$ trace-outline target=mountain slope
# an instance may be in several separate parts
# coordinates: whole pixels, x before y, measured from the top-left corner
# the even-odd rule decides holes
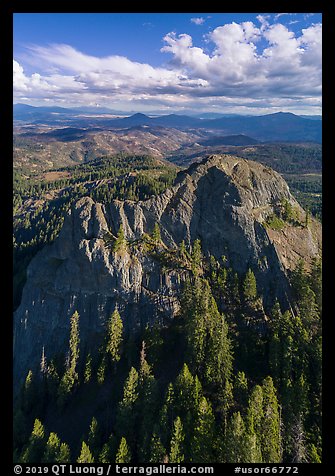
[[[197,238],[201,240],[204,256],[212,255],[218,259],[225,255],[226,263],[241,275],[250,267],[255,273],[258,288],[266,306],[272,306],[276,296],[284,307],[288,307],[290,296],[287,269],[294,267],[300,255],[307,263],[320,251],[320,225],[313,220],[308,227],[301,226],[306,214],[291,195],[285,182],[279,175],[263,165],[232,156],[212,156],[199,164],[194,164],[186,171],[180,172],[174,186],[159,196],[142,202],[116,201],[104,206],[87,197],[80,199],[73,208],[55,242],[38,253],[29,266],[21,304],[15,315],[14,369],[16,388],[26,375],[29,368],[38,367],[43,348],[48,358],[65,349],[70,324],[69,316],[77,309],[81,317],[81,341],[83,346],[95,348],[109,316],[117,304],[125,320],[125,328],[131,333],[157,323],[167,322],[177,315],[179,307],[178,296],[188,270],[168,265],[182,240],[190,247]],[[271,218],[284,201],[294,210],[296,223],[282,221],[280,229],[271,230]],[[144,235],[153,232],[155,223],[159,223],[163,246],[160,254],[148,252]],[[129,245],[121,252],[112,252],[108,239],[116,236],[121,225]],[[283,247],[283,241],[290,244]]]
[[[201,119],[184,115],[172,114],[153,117],[140,113],[125,117],[113,117],[113,114],[99,113],[83,113],[79,110],[74,110],[62,108],[35,107],[18,104],[14,106],[14,120],[27,123],[56,125],[62,124],[78,127],[94,127],[127,128],[140,125],[152,126],[156,125],[169,128],[176,128],[184,130],[191,129],[200,129],[210,131],[222,131],[224,135],[243,134],[254,138],[259,141],[289,141],[322,142],[322,121],[306,118],[290,113],[282,112],[259,116],[232,116],[213,119]]]

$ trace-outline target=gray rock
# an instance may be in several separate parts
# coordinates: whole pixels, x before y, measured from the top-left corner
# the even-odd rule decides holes
[[[265,303],[275,292],[283,304],[287,303],[289,292],[286,265],[288,258],[282,259],[280,249],[264,225],[264,221],[273,211],[276,204],[285,197],[302,215],[303,210],[291,195],[287,185],[280,175],[269,168],[258,163],[231,156],[212,156],[199,164],[193,164],[188,170],[179,173],[174,186],[159,196],[142,202],[116,201],[104,206],[87,197],[80,199],[72,208],[57,239],[37,254],[28,267],[28,276],[20,305],[14,316],[14,369],[15,389],[22,382],[30,368],[38,368],[43,348],[48,359],[58,352],[65,352],[69,337],[70,317],[76,309],[80,316],[81,351],[96,347],[99,343],[107,321],[116,306],[119,310],[127,333],[131,333],[157,322],[162,325],[172,319],[179,311],[178,295],[185,276],[185,271],[162,270],[160,264],[138,248],[114,254],[103,238],[108,231],[116,235],[121,223],[127,240],[140,239],[143,233],[151,233],[157,221],[160,226],[162,239],[166,246],[176,248],[183,239],[189,246],[200,237],[204,254],[213,254],[218,260],[225,254],[229,265],[242,275],[250,266],[256,275],[259,293],[263,295]],[[305,253],[307,260],[318,252],[319,245],[309,232]]]

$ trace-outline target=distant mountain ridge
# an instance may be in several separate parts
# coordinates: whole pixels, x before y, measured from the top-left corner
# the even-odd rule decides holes
[[[225,136],[240,134],[248,136],[260,141],[322,142],[322,121],[302,117],[291,113],[281,112],[259,116],[234,116],[211,119],[203,119],[183,115],[171,114],[154,117],[141,113],[137,113],[130,116],[118,118],[113,118],[101,112],[100,117],[91,116],[87,111],[85,116],[80,116],[80,109],[69,109],[58,107],[36,107],[19,104],[15,104],[13,109],[14,115],[14,120],[38,124],[43,123],[53,125],[63,125],[81,127],[95,126],[117,128],[128,128],[133,126],[154,125],[170,128],[176,128],[184,130],[191,129],[201,129],[211,131],[221,131]]]

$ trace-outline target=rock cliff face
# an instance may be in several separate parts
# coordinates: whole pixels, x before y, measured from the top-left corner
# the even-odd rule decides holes
[[[114,254],[105,241],[106,233],[111,232],[116,235],[121,223],[127,240],[137,240],[145,233],[151,233],[157,221],[160,226],[162,241],[170,248],[176,248],[183,239],[187,245],[200,237],[204,254],[212,254],[218,259],[225,255],[228,265],[243,274],[250,267],[255,271],[259,291],[266,302],[275,292],[284,305],[290,297],[286,270],[295,263],[302,249],[307,262],[318,253],[321,239],[319,226],[314,221],[309,229],[300,229],[297,244],[291,236],[290,247],[284,245],[291,235],[290,226],[276,233],[264,226],[264,222],[281,200],[286,198],[303,217],[304,212],[292,196],[284,180],[274,171],[258,163],[230,156],[212,156],[199,164],[194,164],[186,171],[180,172],[174,186],[161,195],[142,202],[116,201],[104,206],[87,197],[81,199],[75,204],[67,218],[59,236],[52,245],[46,247],[31,261],[21,303],[14,317],[14,371],[16,388],[31,368],[38,367],[44,346],[46,358],[51,358],[55,353],[64,351],[69,335],[70,317],[76,309],[80,315],[80,335],[82,349],[95,347],[115,306],[119,309],[129,333],[156,322],[164,323],[178,314],[178,295],[184,276],[180,270],[166,270],[139,246]]]

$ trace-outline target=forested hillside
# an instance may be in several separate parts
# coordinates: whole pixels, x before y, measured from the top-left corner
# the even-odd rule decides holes
[[[76,312],[72,315],[67,355],[57,355],[49,362],[42,353],[39,372],[29,372],[16,403],[14,423],[15,447],[15,460],[22,462],[172,462],[321,462],[321,262],[316,259],[310,272],[305,273],[302,261],[290,277],[294,292],[293,308],[283,311],[277,302],[270,312],[265,313],[252,270],[241,277],[226,265],[224,257],[219,262],[213,257],[203,259],[200,240],[187,250],[183,242],[177,252],[162,247],[158,226],[150,237],[146,239],[148,252],[164,263],[188,274],[180,299],[180,312],[169,327],[152,327],[137,335],[125,333],[121,316],[117,309],[112,313],[97,353],[92,349],[80,350],[80,315]],[[123,247],[129,246],[120,230],[112,253],[122,253]]]
[[[280,176],[267,167],[230,156],[214,156],[177,175],[174,167],[147,157],[118,156],[47,174],[25,182],[18,176],[15,189],[15,243],[16,298],[18,305],[28,262],[40,247],[44,249],[34,261],[30,276],[50,270],[42,284],[39,302],[29,290],[40,293],[32,280],[26,290],[25,305],[21,305],[16,323],[16,345],[21,339],[20,362],[29,354],[23,343],[37,343],[34,322],[41,333],[49,331],[65,338],[65,350],[59,340],[54,353],[43,345],[38,366],[31,365],[14,402],[14,461],[23,463],[56,462],[178,463],[243,462],[322,462],[321,430],[321,325],[322,309],[321,256],[315,251],[319,224],[300,208]],[[308,241],[308,255],[284,272],[281,263],[286,263],[287,251],[271,248],[291,235]],[[94,300],[87,301],[87,288],[76,291],[75,275],[87,273],[77,281],[88,285],[92,296],[96,285],[99,294],[116,295],[116,304],[104,322],[100,321],[104,305],[93,309]],[[176,246],[166,244],[179,224],[181,229],[203,230],[203,240],[182,241]],[[44,246],[54,240],[71,205],[73,217],[56,248]],[[67,292],[75,306],[71,314],[58,315],[55,291],[65,303]],[[224,233],[227,253],[214,256],[209,247],[217,244],[216,233]],[[87,195],[109,207],[106,218],[96,203],[88,199],[76,200]],[[249,247],[251,251],[250,261],[255,272],[241,258]],[[44,302],[51,302],[44,332]],[[132,294],[132,281],[139,280],[140,292]],[[63,327],[53,328],[55,311]],[[163,314],[173,306],[172,319],[164,319]],[[113,285],[102,279],[106,274],[109,269]],[[129,223],[143,232],[133,236]],[[243,263],[247,271],[238,270],[233,263]],[[99,333],[93,325],[94,315],[99,319]],[[162,223],[152,221],[158,209]],[[117,212],[128,226],[118,225]],[[67,274],[56,274],[62,265]],[[70,288],[66,288],[66,276],[70,276]],[[68,265],[65,247],[70,247]],[[131,319],[140,323],[132,328]],[[267,271],[269,279],[260,281]],[[21,313],[27,320],[23,327]]]
[[[178,169],[172,165],[147,156],[129,156],[124,153],[116,156],[100,158],[74,167],[62,168],[54,172],[46,172],[27,176],[21,171],[14,171],[13,201],[14,223],[13,243],[14,247],[14,309],[19,305],[23,285],[26,278],[26,268],[30,261],[37,251],[47,244],[52,243],[62,227],[65,215],[73,202],[84,196],[89,196],[102,203],[109,203],[112,199],[127,200],[142,200],[160,193],[173,183]]]

